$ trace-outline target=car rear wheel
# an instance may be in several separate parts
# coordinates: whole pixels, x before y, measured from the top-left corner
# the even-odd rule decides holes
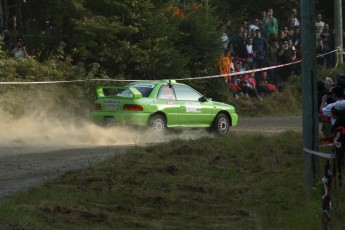
[[[230,122],[228,116],[222,113],[221,113],[219,114],[218,114],[214,122],[213,126],[213,130],[216,134],[221,135],[227,135],[229,131],[230,126]]]
[[[154,132],[158,133],[162,133],[166,131],[166,127],[167,125],[166,118],[162,115],[158,114],[154,114],[150,119],[149,124],[150,128],[152,128]]]

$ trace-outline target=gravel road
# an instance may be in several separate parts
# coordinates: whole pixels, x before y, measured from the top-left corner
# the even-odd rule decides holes
[[[239,118],[239,121],[237,126],[233,128],[232,127],[232,131],[239,132],[248,133],[252,132],[261,133],[272,133],[272,134],[281,132],[289,130],[293,130],[295,131],[302,132],[302,117],[298,116],[293,116],[289,117],[264,117],[254,118],[256,117],[250,118]]]
[[[47,180],[62,174],[67,171],[74,170],[87,167],[108,158],[124,152],[132,145],[102,146],[87,146],[77,147],[68,145],[48,146],[32,145],[24,144],[22,147],[20,143],[0,147],[0,202],[16,193],[27,189],[34,186],[38,185]],[[240,119],[237,127],[232,128],[231,132],[241,133],[262,132],[272,134],[288,130],[302,131],[302,125],[301,117],[267,117],[265,118],[244,118]]]
[[[88,167],[94,164],[117,154],[123,153],[128,147],[117,146],[115,147],[104,147],[78,148],[54,150],[38,149],[35,147],[11,147],[0,148],[0,201],[9,197],[17,192],[40,184],[46,180],[50,179],[67,171]]]

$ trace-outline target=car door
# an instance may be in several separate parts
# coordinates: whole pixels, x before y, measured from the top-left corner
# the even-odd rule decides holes
[[[156,106],[158,111],[161,111],[165,113],[167,118],[167,123],[168,127],[172,127],[177,126],[179,125],[178,114],[179,110],[179,106],[176,102],[176,97],[174,91],[171,86],[167,85],[162,85],[159,90],[157,96]]]
[[[176,96],[176,102],[179,106],[179,122],[181,126],[192,127],[207,127],[212,123],[214,115],[213,112],[213,105],[212,101],[204,100],[206,101],[199,101],[202,95],[187,85],[175,84],[173,86]]]

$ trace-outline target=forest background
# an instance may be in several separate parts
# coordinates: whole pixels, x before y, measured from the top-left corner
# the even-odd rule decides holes
[[[24,60],[15,60],[9,56],[4,45],[1,53],[2,69],[0,76],[4,81],[65,80],[96,78],[105,78],[123,80],[143,79],[147,80],[160,79],[178,79],[188,77],[210,76],[219,73],[217,62],[222,51],[223,47],[221,39],[222,27],[228,20],[232,21],[234,31],[244,20],[251,22],[256,18],[260,18],[261,12],[270,8],[274,8],[274,15],[281,24],[285,24],[293,8],[299,9],[300,2],[296,0],[269,0],[265,1],[215,0],[190,1],[162,0],[128,0],[124,1],[104,0],[11,0],[7,0],[2,2],[4,6],[5,25],[9,30],[9,34],[13,42],[19,38],[23,39],[31,58]],[[219,81],[210,80],[189,82],[200,91],[210,97],[223,101],[227,100],[229,93],[225,84]],[[321,13],[324,19],[333,29],[333,3],[319,0],[315,0],[317,13]],[[17,22],[15,28],[13,22],[14,15]]]

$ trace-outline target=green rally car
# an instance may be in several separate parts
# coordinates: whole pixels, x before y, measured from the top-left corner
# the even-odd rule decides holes
[[[92,118],[95,122],[103,124],[121,124],[147,126],[151,127],[155,132],[163,132],[168,128],[184,129],[191,128],[209,128],[216,133],[220,135],[228,134],[230,126],[235,126],[238,120],[238,116],[233,106],[208,99],[192,88],[184,84],[178,83],[174,80],[162,80],[160,81],[153,81],[133,82],[124,87],[97,87],[97,99],[95,103],[95,110],[92,114]]]

